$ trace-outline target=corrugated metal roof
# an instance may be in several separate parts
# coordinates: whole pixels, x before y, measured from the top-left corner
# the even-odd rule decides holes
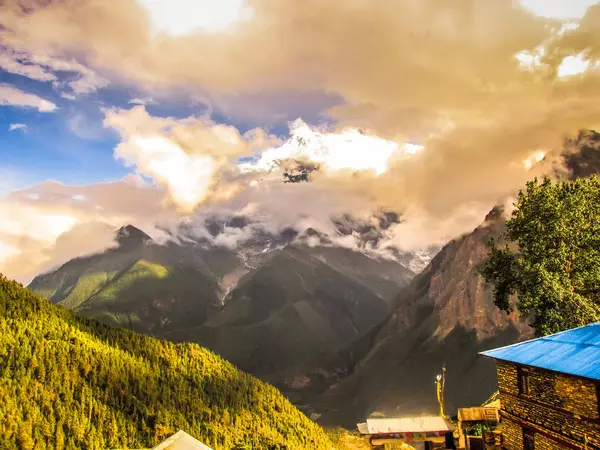
[[[161,443],[154,447],[152,450],[211,450],[211,448],[205,445],[182,430],[179,431]]]
[[[532,340],[480,353],[482,355],[501,360],[545,369],[572,375],[593,379],[600,380],[600,322]]]
[[[420,416],[418,417],[388,418],[371,418],[367,419],[367,424],[368,434],[403,433],[436,432],[447,431],[451,431],[446,422],[441,416]]]
[[[458,421],[498,421],[498,411],[496,408],[488,407],[473,407],[469,408],[458,408]]]

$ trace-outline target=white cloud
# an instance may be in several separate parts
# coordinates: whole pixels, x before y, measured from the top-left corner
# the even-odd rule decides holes
[[[180,220],[178,214],[164,202],[165,192],[159,187],[148,185],[134,175],[120,181],[83,186],[68,186],[55,182],[47,182],[18,191],[12,191],[0,198],[0,250],[0,273],[26,283],[36,275],[76,257],[98,251],[114,245],[114,233],[121,226],[130,223],[145,230],[153,237],[162,235],[153,227],[157,224]]]
[[[0,69],[38,81],[51,81],[57,90],[61,90],[65,87],[69,88],[71,92],[62,92],[63,98],[74,99],[78,95],[84,95],[107,86],[109,82],[94,71],[72,59],[64,59],[12,49],[8,47],[1,47],[0,52]],[[56,73],[67,73],[76,74],[74,79],[61,80]]]
[[[101,121],[90,117],[84,113],[78,112],[68,117],[66,124],[68,129],[77,136],[83,139],[92,140],[100,139],[104,136],[106,131],[103,127]]]
[[[55,75],[46,69],[45,67],[34,64],[22,62],[23,58],[16,53],[9,50],[0,51],[0,69],[10,73],[24,76],[33,80],[42,81],[54,81],[57,79]]]
[[[587,71],[590,65],[590,60],[584,59],[584,54],[580,54],[575,56],[568,56],[564,58],[557,71],[557,77],[562,78],[576,75],[581,74]]]
[[[156,104],[156,101],[151,97],[148,97],[144,98],[134,98],[128,101],[129,104],[140,105]]]
[[[234,126],[217,124],[208,119],[191,117],[186,119],[159,118],[150,116],[143,106],[137,106],[129,110],[116,110],[106,111],[105,126],[115,128],[122,136],[122,142],[115,150],[115,155],[128,165],[133,166],[141,173],[166,186],[173,200],[181,207],[187,210],[192,210],[201,203],[223,195],[228,196],[235,185],[228,184],[224,191],[220,188],[225,185],[223,173],[230,169],[233,159],[249,153],[260,135],[252,134],[244,138]]]
[[[35,108],[41,112],[53,112],[58,107],[53,103],[42,98],[36,95],[24,92],[12,86],[5,84],[0,84],[0,105],[10,106]]]
[[[177,36],[189,34],[195,32],[218,32],[223,31],[237,22],[251,18],[253,10],[246,4],[246,0],[221,0],[217,2],[210,0],[139,0],[149,14],[156,32],[165,32]]]
[[[20,129],[24,131],[27,129],[27,125],[20,123],[16,123],[14,124],[10,124],[8,130],[11,131],[19,130]]]
[[[529,71],[533,71],[541,66],[542,66],[542,58],[545,53],[545,48],[541,47],[531,51],[522,51],[516,54],[515,53],[515,58],[519,61],[521,69]]]
[[[597,4],[600,0],[520,0],[523,6],[537,15],[541,17],[563,20],[581,19],[592,5]]]

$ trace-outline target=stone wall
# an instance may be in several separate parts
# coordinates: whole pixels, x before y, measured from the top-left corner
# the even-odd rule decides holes
[[[516,366],[499,362],[497,362],[497,368],[498,386],[501,393],[507,393],[515,395],[519,394],[517,371]]]
[[[599,409],[596,385],[590,381],[577,378],[569,377],[558,375],[555,381],[555,392],[560,393],[560,398],[561,408],[587,418],[595,419],[599,419]]]
[[[555,433],[578,442],[583,443],[585,439],[583,435],[587,435],[589,442],[600,448],[600,424],[576,418],[571,413],[564,413],[543,405],[534,403],[526,399],[509,396],[505,396],[502,400],[502,410],[507,412],[519,418],[524,422]]]
[[[535,434],[535,450],[572,450],[568,447],[563,446],[557,442],[545,436],[540,434]]]
[[[593,382],[586,380],[538,370],[526,370],[529,382],[529,389],[531,397],[540,402],[592,419],[599,419],[599,413],[598,400],[596,386]],[[502,363],[497,363],[498,385],[501,392],[519,395],[518,379],[516,366]]]
[[[523,450],[523,432],[521,426],[507,418],[502,418],[502,429],[503,447],[508,450]]]
[[[535,433],[536,449],[561,449],[560,444],[550,438],[554,438],[567,442],[576,448],[582,447],[586,437],[591,448],[600,448],[600,423],[598,411],[598,397],[596,385],[590,381],[539,370],[525,370],[528,377],[529,395],[520,394],[516,365],[498,363],[497,368],[500,393],[503,414],[502,429],[505,449],[523,449],[523,437],[521,425],[543,432],[545,434]]]

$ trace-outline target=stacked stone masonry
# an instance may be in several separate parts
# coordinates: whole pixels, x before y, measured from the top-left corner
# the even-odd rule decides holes
[[[518,449],[522,448],[523,444],[523,431],[520,425],[505,417],[502,417],[502,434],[504,447],[508,449]]]
[[[570,450],[569,447],[566,447],[551,439],[547,437],[540,434],[535,435],[535,450]]]
[[[520,370],[527,375],[528,394],[519,393],[519,369],[515,365],[498,362],[497,369],[502,406],[503,447],[508,450],[523,450],[523,428],[530,428],[535,434],[535,449],[556,449],[579,448],[584,449],[587,441],[587,449],[600,449],[600,423],[597,385],[593,381],[537,369],[524,367]]]

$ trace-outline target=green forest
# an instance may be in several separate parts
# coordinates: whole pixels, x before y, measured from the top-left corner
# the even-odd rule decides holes
[[[83,449],[138,449],[152,447],[181,428],[215,449],[332,449],[332,444],[325,432],[294,407],[277,389],[241,371],[213,353],[194,344],[173,344],[121,329],[112,328],[74,314],[56,306],[0,275],[0,448],[4,450]]]

